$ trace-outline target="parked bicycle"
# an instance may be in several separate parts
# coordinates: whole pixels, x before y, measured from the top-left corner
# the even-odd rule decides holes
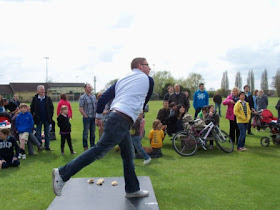
[[[172,139],[174,148],[177,153],[183,156],[190,156],[195,154],[199,145],[205,150],[207,150],[207,140],[210,136],[214,137],[214,139],[218,147],[223,151],[227,153],[231,153],[234,149],[234,145],[230,137],[226,132],[222,130],[217,126],[215,126],[212,121],[205,127],[201,130],[197,130],[194,125],[199,121],[195,120],[193,121],[189,121],[190,129],[177,132]]]

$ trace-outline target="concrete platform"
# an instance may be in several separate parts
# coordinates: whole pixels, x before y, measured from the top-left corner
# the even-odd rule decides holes
[[[125,198],[125,192],[124,187],[125,185],[123,177],[104,177],[104,182],[102,186],[98,186],[96,183],[100,177],[81,178],[73,178],[68,181],[65,185],[62,192],[62,196],[56,196],[52,203],[48,208],[48,210],[64,210],[62,209],[71,210],[86,210],[90,209],[99,210],[135,210],[133,209],[142,210],[158,210],[159,208],[154,192],[150,178],[146,176],[140,176],[138,177],[141,189],[148,190],[149,192],[149,196],[144,198]],[[91,178],[94,178],[95,183],[90,184],[86,181]],[[115,186],[111,185],[112,181],[117,181],[119,185]]]

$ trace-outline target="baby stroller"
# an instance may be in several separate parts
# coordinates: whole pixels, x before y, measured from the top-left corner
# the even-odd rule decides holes
[[[4,112],[0,112],[0,128],[3,127],[10,125],[11,119],[10,115],[8,113]]]
[[[257,130],[263,129],[265,130],[266,128],[271,126],[270,123],[271,121],[277,122],[277,118],[275,118],[271,112],[267,109],[263,109],[254,114],[252,125],[252,127],[257,128]]]
[[[280,145],[280,123],[278,123],[273,121],[269,123],[270,131],[272,134],[270,135],[273,143],[276,145]],[[267,137],[262,137],[260,141],[261,145],[264,147],[268,147],[270,143],[270,139]]]

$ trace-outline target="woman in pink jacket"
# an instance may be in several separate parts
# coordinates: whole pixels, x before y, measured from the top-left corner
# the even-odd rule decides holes
[[[61,107],[62,105],[66,105],[68,108],[68,117],[72,119],[72,110],[70,102],[67,100],[67,98],[66,94],[62,94],[60,95],[61,99],[58,104],[57,109],[57,116],[59,116]]]
[[[229,130],[230,136],[234,143],[236,138],[236,144],[237,144],[240,133],[237,123],[236,118],[234,114],[234,107],[235,103],[239,100],[238,93],[239,95],[239,91],[237,87],[235,87],[231,90],[231,94],[223,101],[223,105],[228,106],[226,114],[226,119],[229,119],[230,125],[230,132]]]

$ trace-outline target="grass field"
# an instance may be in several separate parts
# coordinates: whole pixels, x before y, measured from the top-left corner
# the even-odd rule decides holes
[[[143,160],[135,159],[136,171],[138,176],[150,176],[160,209],[280,209],[280,146],[272,144],[266,148],[260,145],[260,136],[269,136],[269,130],[257,133],[253,128],[254,136],[247,136],[246,141],[247,151],[227,154],[216,148],[210,151],[199,150],[193,157],[182,157],[174,151],[169,136],[164,141],[163,151],[164,157],[157,159],[153,159],[149,165],[142,166]],[[6,210],[11,209],[46,209],[55,197],[52,191],[51,178],[51,172],[52,168],[64,165],[75,157],[82,153],[82,118],[78,111],[78,103],[72,103],[74,114],[72,122],[71,120],[73,145],[77,155],[71,155],[67,145],[65,149],[65,156],[60,156],[60,138],[57,133],[58,140],[51,142],[51,147],[54,151],[43,151],[36,157],[27,156],[27,160],[22,160],[19,168],[11,168],[0,171],[0,209]],[[113,177],[124,176],[120,154],[112,150],[108,155],[85,168],[73,177]],[[146,115],[146,133],[150,130],[153,121],[162,105],[161,101],[150,101],[150,110]],[[230,123],[224,117],[227,108],[223,106],[220,127],[228,132]],[[275,108],[278,98],[269,98],[269,108],[276,117],[277,115]],[[146,136],[142,141],[144,145],[148,147],[148,140]],[[192,107],[189,112],[195,113]]]

